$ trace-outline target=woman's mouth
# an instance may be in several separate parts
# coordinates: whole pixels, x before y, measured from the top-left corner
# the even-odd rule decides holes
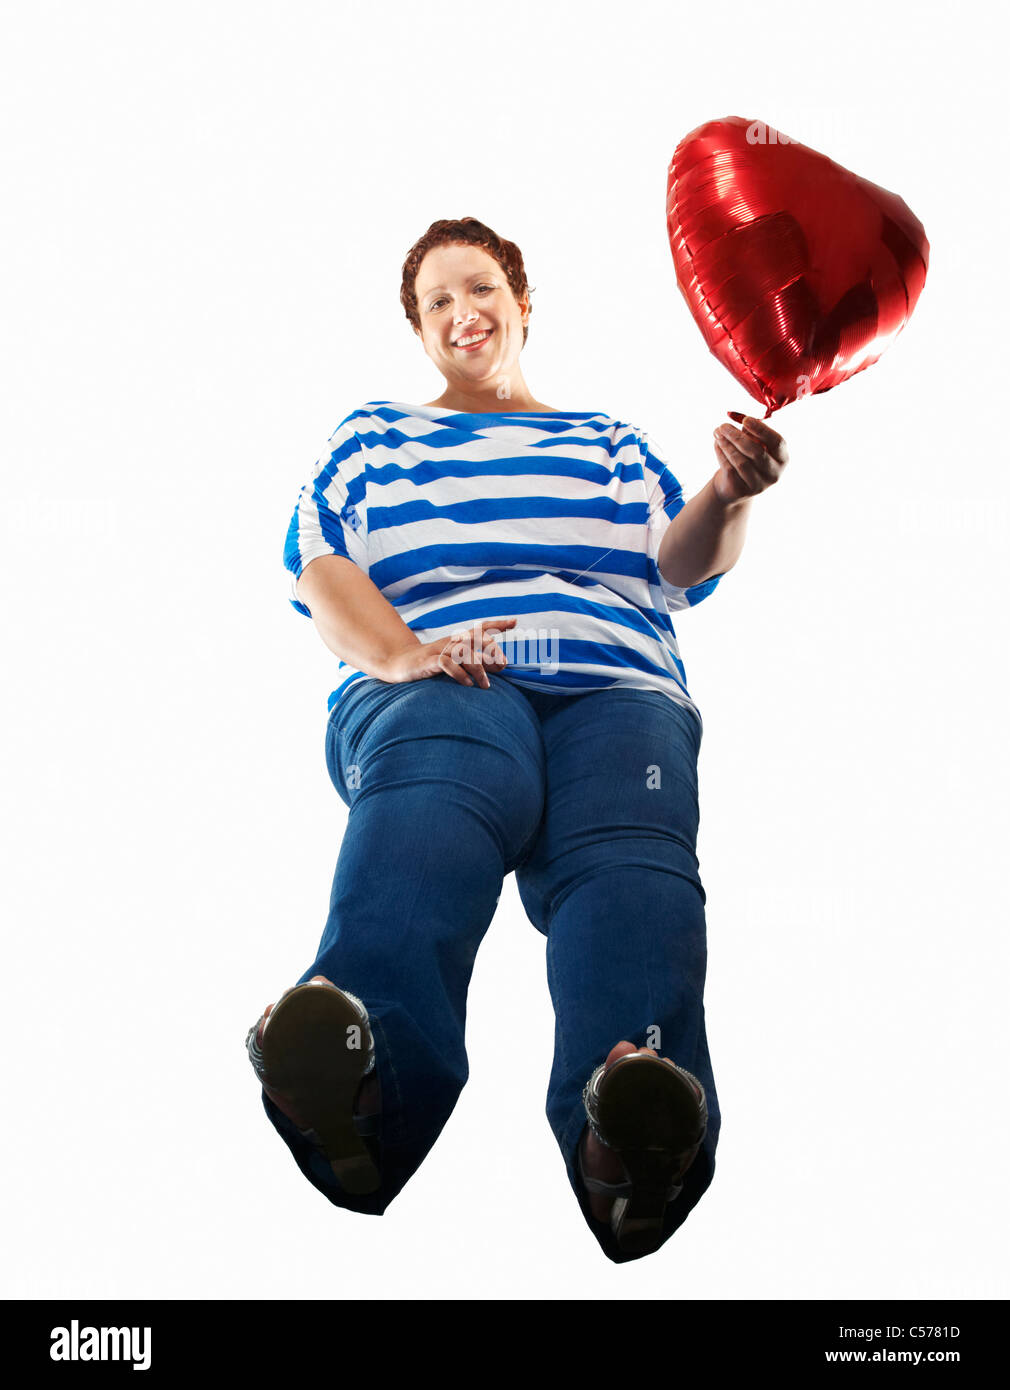
[[[474,352],[480,349],[489,339],[494,330],[483,330],[478,334],[472,334],[464,335],[453,344],[456,349],[465,352]]]

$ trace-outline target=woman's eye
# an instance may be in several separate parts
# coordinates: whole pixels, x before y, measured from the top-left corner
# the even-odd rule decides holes
[[[445,301],[445,297],[441,297],[429,305],[429,312],[437,310]],[[490,291],[494,290],[495,286],[488,284],[482,284],[475,287],[475,291],[479,291],[483,290]]]

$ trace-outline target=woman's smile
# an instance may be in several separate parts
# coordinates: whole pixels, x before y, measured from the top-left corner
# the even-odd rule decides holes
[[[431,404],[463,411],[499,411],[506,397],[512,409],[541,409],[525,385],[519,363],[530,311],[529,291],[524,274],[517,273],[517,285],[522,285],[519,299],[503,265],[483,247],[464,240],[439,243],[427,249],[413,274],[411,303],[416,307],[416,317],[408,316],[428,355],[445,380],[446,390]]]
[[[465,352],[473,352],[479,350],[490,338],[494,329],[479,330],[480,336],[474,333],[463,335],[454,344],[455,349]]]

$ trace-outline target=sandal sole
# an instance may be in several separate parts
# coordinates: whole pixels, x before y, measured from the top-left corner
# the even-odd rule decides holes
[[[351,1027],[364,1031],[363,1021],[352,1003],[334,990],[306,984],[295,989],[272,1010],[260,1044],[270,1087],[288,1097],[316,1134],[320,1147],[342,1187],[349,1193],[361,1195],[376,1191],[381,1179],[369,1150],[354,1127],[353,1106],[368,1063],[368,1049],[348,1046]]]
[[[622,1251],[641,1255],[659,1247],[669,1190],[683,1166],[684,1155],[702,1141],[706,1129],[699,1116],[699,1099],[691,1084],[660,1058],[621,1066],[621,1058],[602,1078],[599,1088],[599,1126],[624,1166],[633,1189],[629,1197],[615,1199],[610,1221]]]

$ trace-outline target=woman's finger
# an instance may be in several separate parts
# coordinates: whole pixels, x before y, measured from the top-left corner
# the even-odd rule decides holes
[[[502,635],[503,628],[514,626],[518,619],[513,618],[504,623],[495,622],[482,630],[482,638],[485,654],[492,653],[492,660],[501,665],[507,665],[507,658],[501,645],[496,639]]]
[[[471,634],[467,633],[461,642],[449,642],[443,654],[447,655],[452,664],[474,678],[469,682],[483,688],[489,688],[490,683],[484,668],[484,654],[482,648],[475,650]]]
[[[454,653],[450,659],[455,661],[472,679],[471,683],[483,688],[488,688],[490,684],[480,653],[474,654],[464,654]]]
[[[445,644],[442,650],[448,653],[453,661],[460,665],[473,660],[474,645],[470,631],[451,637]]]
[[[503,662],[506,660],[503,650],[491,632],[483,634],[483,649],[486,660],[489,655],[492,660]]]
[[[756,472],[752,463],[730,445],[721,440],[715,440],[715,448],[722,460],[737,477],[747,493],[751,495],[761,492],[767,485],[767,480],[761,478]]]
[[[743,432],[757,439],[760,443],[777,462],[784,466],[788,460],[788,451],[783,437],[765,421],[754,417],[749,417],[733,411],[727,413],[734,419],[738,421]]]
[[[475,684],[480,688],[486,689],[490,688],[490,682],[486,671],[482,664],[466,664],[465,669],[473,675]]]
[[[479,623],[472,629],[460,634],[454,634],[445,644],[442,653],[454,669],[471,677],[465,682],[486,689],[490,688],[490,682],[485,668],[490,667],[497,670],[507,664],[507,657],[491,635],[497,628],[491,627],[487,632],[483,631],[483,624]],[[475,640],[476,635],[481,638],[480,646]]]
[[[518,620],[516,617],[507,619],[484,619],[477,623],[470,631],[477,634],[481,645],[495,638],[504,630],[514,627]]]
[[[742,454],[759,464],[761,460],[767,458],[767,453],[765,445],[755,437],[731,426],[719,426],[716,436],[722,443],[730,445],[736,449]]]
[[[778,474],[775,463],[764,448],[756,440],[738,436],[734,438],[721,433],[716,436],[718,442],[731,460],[741,469],[749,467],[752,477],[761,478],[766,486],[776,481]]]
[[[445,649],[438,657],[438,666],[459,683],[469,685],[474,683],[458,663],[453,660]]]
[[[470,628],[455,632],[444,640],[448,643],[459,644],[470,643],[475,647],[485,648],[494,643],[502,631],[514,627],[518,620],[515,616],[510,618],[484,619],[479,621]]]

